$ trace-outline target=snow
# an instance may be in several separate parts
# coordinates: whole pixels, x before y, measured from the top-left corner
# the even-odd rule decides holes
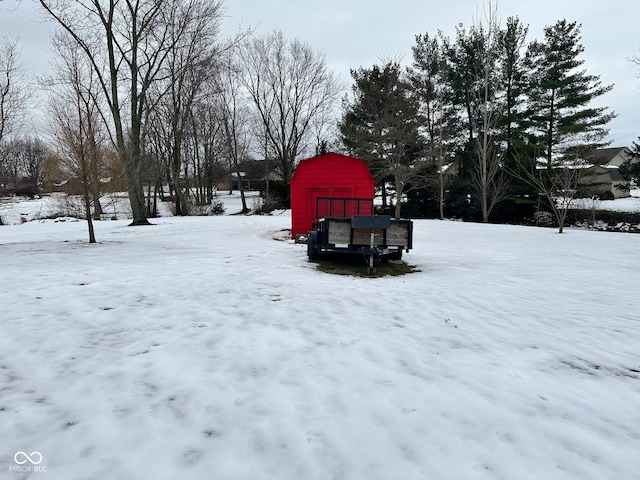
[[[0,318],[0,479],[191,479],[250,480],[526,479],[636,480],[640,471],[640,303],[637,292],[640,264],[637,235],[570,229],[561,236],[553,229],[424,220],[414,220],[414,249],[404,257],[420,271],[400,277],[360,278],[321,273],[306,258],[306,246],[284,240],[283,231],[291,226],[287,210],[270,216],[167,217],[154,220],[154,226],[127,227],[127,220],[95,222],[98,244],[88,245],[85,222],[44,220],[0,227]],[[26,460],[21,473],[18,452],[43,459],[37,466]],[[237,209],[236,197],[229,197],[227,214]]]
[[[595,206],[595,208],[600,210],[630,213],[640,213],[640,189],[632,189],[629,197],[620,198],[613,200],[596,200],[594,206],[594,201],[590,199],[573,199],[571,206],[573,208],[580,208],[589,210]]]

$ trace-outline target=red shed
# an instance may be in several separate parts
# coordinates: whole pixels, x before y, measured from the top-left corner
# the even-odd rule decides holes
[[[316,203],[318,197],[345,198],[360,198],[373,199],[375,183],[365,162],[360,159],[335,153],[326,154],[303,160],[299,163],[289,183],[290,185],[292,217],[292,235],[305,234],[312,230],[312,223],[317,220]],[[373,214],[373,212],[366,212],[360,211],[360,214]],[[349,215],[345,211],[345,216]]]

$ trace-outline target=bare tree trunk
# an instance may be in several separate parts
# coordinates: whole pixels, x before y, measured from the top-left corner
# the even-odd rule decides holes
[[[242,209],[241,213],[245,213],[249,212],[246,201],[244,183],[242,179],[241,174],[240,165],[238,161],[235,161],[235,165],[236,173],[238,180],[238,186],[241,197]]]
[[[89,177],[87,170],[86,161],[85,157],[81,160],[82,170],[83,197],[85,209],[85,216],[87,221],[89,237],[89,243],[96,243],[95,233],[94,228],[92,215],[91,210],[91,203],[89,183],[88,181]]]
[[[151,213],[151,217],[154,218],[158,216],[157,204],[158,194],[158,183],[156,183],[155,185],[154,183],[153,203],[152,211]]]
[[[102,207],[100,201],[100,195],[96,188],[92,188],[91,191],[92,196],[93,212],[93,219],[100,220],[103,213]]]
[[[26,111],[27,102],[31,94],[28,88],[29,82],[26,81],[26,77],[24,69],[19,60],[20,50],[18,44],[18,39],[10,39],[1,35],[0,40],[0,143],[11,134],[16,132],[21,125]]]
[[[399,178],[396,174],[395,178],[396,200],[394,215],[394,219],[399,220],[401,217],[401,202],[403,193],[403,186],[399,179]]]
[[[443,171],[444,167],[443,163],[443,159],[442,142],[440,142],[440,149],[438,166],[439,174],[438,173],[439,181],[439,196],[438,194],[439,202],[439,219],[442,220],[444,219],[444,207],[445,187],[444,176],[445,172]]]
[[[89,173],[91,181],[89,187],[93,205],[93,219],[100,220],[103,213],[100,201],[101,193],[100,169],[101,157],[100,149],[96,142],[95,135],[94,138],[90,139],[91,143],[90,171]]]
[[[475,96],[475,102],[480,110],[481,116],[479,122],[476,116],[470,116],[470,124],[474,127],[476,134],[473,142],[476,148],[476,159],[472,172],[472,184],[480,199],[482,218],[483,223],[487,223],[493,207],[500,201],[506,197],[508,184],[507,179],[502,170],[501,163],[504,153],[496,141],[489,135],[497,126],[502,116],[501,112],[496,105],[496,99],[493,90],[499,88],[495,83],[494,73],[498,56],[500,26],[496,17],[496,7],[490,3],[486,15],[487,27],[479,31],[484,32],[484,55],[478,75],[481,87]]]
[[[387,193],[386,186],[386,182],[383,180],[381,184],[382,206],[385,211],[388,207]]]

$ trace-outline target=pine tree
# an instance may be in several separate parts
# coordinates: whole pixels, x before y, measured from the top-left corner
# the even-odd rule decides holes
[[[637,186],[640,182],[640,137],[638,137],[638,141],[634,142],[631,151],[631,156],[622,163],[619,168],[619,172],[623,178],[628,182],[634,182]],[[629,188],[629,184],[623,184],[621,185],[617,185],[618,188]]]
[[[516,165],[509,167],[511,174],[527,183],[546,199],[558,222],[559,233],[562,233],[570,204],[578,187],[591,172],[589,167],[596,163],[594,151],[607,144],[605,140],[608,133],[606,125],[616,115],[607,111],[608,107],[591,107],[593,101],[612,89],[612,85],[603,86],[598,75],[588,75],[583,67],[584,61],[580,57],[584,50],[580,42],[580,24],[560,20],[554,25],[544,29],[544,42],[535,41],[528,45],[525,65],[529,76],[525,86],[527,103],[525,114],[525,138],[517,143]]]
[[[384,199],[386,182],[392,180],[397,199],[395,213],[397,219],[400,215],[400,200],[408,185],[415,181],[417,172],[421,169],[415,169],[415,161],[420,157],[422,148],[419,132],[418,111],[418,104],[413,93],[411,84],[403,77],[400,65],[391,61],[380,67],[376,65],[369,69],[362,68],[350,71],[355,83],[352,88],[353,98],[344,100],[344,114],[339,126],[342,141],[349,153],[365,160],[377,182],[382,186]]]
[[[518,159],[526,133],[526,107],[525,88],[529,77],[527,64],[525,60],[526,38],[528,31],[528,27],[522,24],[518,17],[509,17],[506,22],[506,26],[501,32],[501,49],[500,68],[504,91],[504,111],[500,123],[500,128],[506,148],[504,159],[505,165],[512,171],[517,169]],[[534,198],[535,190],[526,182],[517,177],[512,175],[510,180],[509,189],[510,195],[521,199]]]
[[[580,57],[584,50],[580,42],[580,24],[560,20],[554,25],[544,29],[545,38],[543,42],[534,41],[529,46],[527,53],[527,61],[530,71],[528,88],[530,145],[545,159],[547,168],[552,168],[554,161],[562,160],[568,149],[584,151],[594,150],[607,144],[604,140],[608,133],[607,124],[616,114],[607,112],[607,107],[590,107],[592,102],[612,89],[613,85],[602,85],[598,75],[589,75],[581,68],[584,62]]]
[[[523,116],[523,87],[525,83],[526,71],[523,52],[527,34],[529,29],[521,23],[518,17],[508,17],[505,29],[501,31],[500,38],[501,53],[500,60],[500,67],[504,93],[504,111],[500,123],[504,133],[504,138],[508,146],[509,155],[512,151],[511,146],[515,138],[522,138]]]
[[[447,67],[444,56],[444,41],[441,34],[437,36],[431,36],[427,33],[415,36],[416,44],[412,47],[413,63],[409,71],[409,76],[420,105],[420,114],[422,129],[426,136],[425,141],[425,154],[435,172],[429,186],[435,189],[437,193],[438,208],[440,220],[444,218],[444,206],[445,188],[451,176],[446,174],[445,169],[452,152],[453,138],[452,132],[454,130],[449,120],[456,117],[450,113],[451,108],[447,101],[451,92],[447,80]]]

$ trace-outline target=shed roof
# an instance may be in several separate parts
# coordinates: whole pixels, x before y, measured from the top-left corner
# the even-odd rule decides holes
[[[296,177],[300,175],[304,171],[306,167],[318,162],[334,161],[337,165],[342,163],[343,164],[349,163],[353,164],[355,163],[360,164],[364,167],[363,172],[365,171],[373,184],[376,184],[364,160],[334,152],[324,154],[306,159],[300,161],[294,172],[290,181],[288,182],[291,184],[296,181]]]

